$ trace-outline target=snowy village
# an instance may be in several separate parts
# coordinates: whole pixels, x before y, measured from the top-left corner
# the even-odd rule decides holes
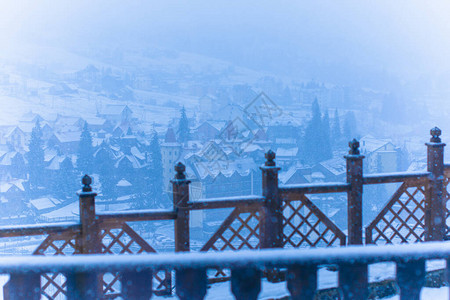
[[[229,3],[219,0],[215,4],[144,1],[118,2],[24,1],[20,3],[4,0],[0,14],[0,80],[0,299],[206,299],[210,300],[233,299],[347,299],[450,299],[449,193],[450,165],[447,158],[450,66],[446,59],[450,33],[446,2],[427,6],[421,3],[339,3],[326,0],[322,3]]]

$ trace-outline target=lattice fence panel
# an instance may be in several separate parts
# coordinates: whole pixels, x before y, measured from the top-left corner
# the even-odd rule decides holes
[[[391,244],[421,242],[424,241],[425,197],[425,185],[421,184],[416,186],[403,183],[380,213],[368,227],[366,231],[366,235],[367,243],[382,244]]]
[[[79,248],[77,244],[78,234],[76,233],[62,233],[64,234],[49,235],[33,253],[33,255],[71,255],[79,253]],[[41,276],[41,294],[44,299],[66,299],[66,277],[60,273],[48,273]]]
[[[256,249],[260,248],[260,222],[260,217],[258,209],[249,208],[235,208],[227,218],[223,222],[215,233],[199,251],[222,251],[248,249]],[[219,269],[214,270],[208,270],[208,276],[211,281],[217,281],[226,280],[230,275],[229,270]]]
[[[446,206],[446,239],[449,239],[450,237],[450,195],[448,190],[449,188],[450,178],[448,177],[450,174],[447,173],[449,172],[445,172],[444,181],[443,183],[444,185],[443,195],[445,200]]]
[[[126,223],[120,224],[104,224],[101,228],[102,253],[107,254],[130,254],[151,253],[155,253],[156,251]],[[103,277],[103,289],[105,298],[111,299],[120,298],[121,296],[121,287],[118,273],[106,273]],[[154,293],[158,295],[167,295],[171,293],[172,284],[170,272],[161,270],[153,274],[153,285]]]
[[[283,207],[283,247],[288,248],[315,247],[324,247],[345,245],[346,237],[344,233],[317,207],[305,195],[301,195],[299,200],[285,200]]]

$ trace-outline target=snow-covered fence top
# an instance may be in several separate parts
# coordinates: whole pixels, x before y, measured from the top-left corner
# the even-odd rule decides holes
[[[261,276],[264,270],[283,268],[287,269],[287,285],[293,299],[313,299],[317,286],[317,266],[327,264],[337,265],[339,270],[339,287],[346,299],[365,299],[367,295],[367,276],[364,275],[367,270],[367,264],[389,261],[397,263],[397,281],[400,288],[401,299],[418,299],[425,275],[425,261],[432,259],[450,259],[450,242],[433,242],[421,244],[377,246],[354,246],[330,250],[326,249],[287,249],[230,252],[218,253],[196,253],[148,254],[129,256],[85,255],[53,257],[16,257],[0,258],[0,272],[10,274],[14,283],[19,284],[25,277],[31,283],[40,281],[33,280],[41,273],[64,273],[68,279],[68,299],[84,299],[98,294],[93,288],[93,281],[86,281],[95,277],[97,273],[119,272],[126,299],[148,299],[151,294],[151,273],[161,269],[176,270],[176,292],[180,299],[202,299],[207,293],[206,269],[227,268],[231,269],[231,289],[237,299],[256,299],[261,287]],[[29,284],[16,292],[23,296],[31,296],[36,288]]]

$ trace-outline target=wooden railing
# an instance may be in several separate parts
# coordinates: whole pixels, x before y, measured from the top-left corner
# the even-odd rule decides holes
[[[149,299],[152,294],[152,275],[159,270],[175,271],[176,281],[176,295],[181,299],[203,299],[207,293],[207,270],[220,268],[229,269],[231,273],[231,291],[236,299],[257,299],[262,287],[261,277],[265,270],[276,268],[287,269],[286,284],[291,299],[313,299],[317,291],[317,282],[321,281],[317,271],[320,265],[338,265],[339,279],[338,286],[343,299],[368,299],[367,276],[363,279],[366,284],[360,285],[362,274],[354,267],[361,266],[366,268],[370,264],[384,262],[394,262],[397,266],[396,278],[401,300],[411,300],[420,299],[420,292],[425,283],[425,261],[440,259],[450,261],[450,242],[435,242],[425,244],[386,246],[352,246],[333,250],[321,249],[288,250],[284,249],[273,250],[231,252],[218,255],[211,253],[147,254],[136,256],[126,256],[116,257],[97,255],[80,255],[73,257],[16,257],[0,258],[0,272],[11,276],[11,286],[15,290],[13,299],[38,299],[39,276],[50,273],[64,274],[67,279],[67,299],[100,299],[101,293],[94,283],[99,273],[117,273],[122,286],[122,296],[126,299]],[[450,274],[450,264],[447,264],[446,274]]]
[[[261,167],[263,195],[206,199],[195,201],[189,199],[189,181],[185,174],[185,166],[179,162],[175,167],[176,174],[172,182],[173,192],[173,208],[164,210],[144,210],[96,213],[95,208],[95,194],[92,190],[90,177],[84,175],[82,191],[79,195],[80,223],[43,224],[17,227],[0,228],[0,237],[12,237],[32,235],[48,235],[42,244],[34,251],[34,255],[121,254],[156,253],[156,249],[127,223],[149,221],[173,221],[174,245],[175,252],[190,252],[190,212],[196,210],[206,210],[227,208],[232,210],[218,228],[200,248],[200,252],[213,252],[231,250],[248,250],[272,248],[300,248],[374,244],[406,243],[428,241],[443,241],[447,228],[445,221],[448,216],[446,205],[448,197],[446,188],[449,182],[450,168],[443,165],[444,144],[440,140],[440,130],[435,128],[431,132],[432,137],[428,145],[428,172],[363,175],[364,156],[359,153],[359,143],[355,140],[349,143],[350,150],[347,156],[347,180],[343,183],[330,183],[291,185],[281,186],[278,182],[279,169],[275,163],[275,153],[269,151],[266,155],[266,163]],[[401,185],[377,216],[364,229],[362,215],[363,185],[397,183]],[[329,218],[312,200],[314,195],[346,193],[347,203],[347,234]],[[57,271],[41,275],[41,288],[39,293],[50,299],[55,299],[68,293],[69,277]],[[111,269],[105,274],[99,271],[97,275],[102,281],[98,288],[105,298],[124,297],[124,288],[119,286],[121,275]],[[153,293],[163,295],[171,294],[173,288],[172,273],[164,268],[160,270],[153,269]],[[362,289],[366,289],[367,280],[367,265],[347,265],[343,264],[340,274],[355,273],[360,275],[354,279]],[[217,264],[208,271],[207,281],[213,282],[233,278],[233,273],[223,266]],[[14,293],[18,285],[12,283],[21,281],[12,277],[5,287],[5,298]],[[263,272],[268,279],[280,280],[283,270],[274,269]],[[175,286],[183,284],[181,277],[176,277]],[[351,276],[346,274],[342,280]]]

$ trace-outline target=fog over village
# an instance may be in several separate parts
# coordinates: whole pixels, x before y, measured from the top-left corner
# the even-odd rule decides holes
[[[363,174],[427,171],[427,147],[430,129],[437,125],[442,131],[442,141],[448,141],[450,101],[448,52],[450,27],[446,14],[450,5],[442,1],[425,4],[417,1],[363,3],[352,1],[304,3],[257,1],[243,3],[188,1],[175,2],[67,1],[4,1],[0,14],[0,226],[78,221],[80,217],[78,193],[82,187],[81,179],[86,173],[92,178],[98,212],[120,212],[144,209],[171,209],[176,163],[184,164],[192,202],[213,198],[262,195],[262,167],[266,160],[269,149],[276,153],[279,185],[334,183],[347,181],[346,157],[351,139],[357,139],[364,159]],[[229,215],[233,208],[190,211],[191,249],[198,251]],[[130,222],[130,226],[159,252],[174,252],[174,234],[171,220],[149,222]],[[363,226],[368,225],[379,213],[402,183],[363,186]],[[315,194],[308,197],[334,224],[347,234],[347,193]],[[3,254],[31,254],[46,236],[25,237],[0,240]]]

